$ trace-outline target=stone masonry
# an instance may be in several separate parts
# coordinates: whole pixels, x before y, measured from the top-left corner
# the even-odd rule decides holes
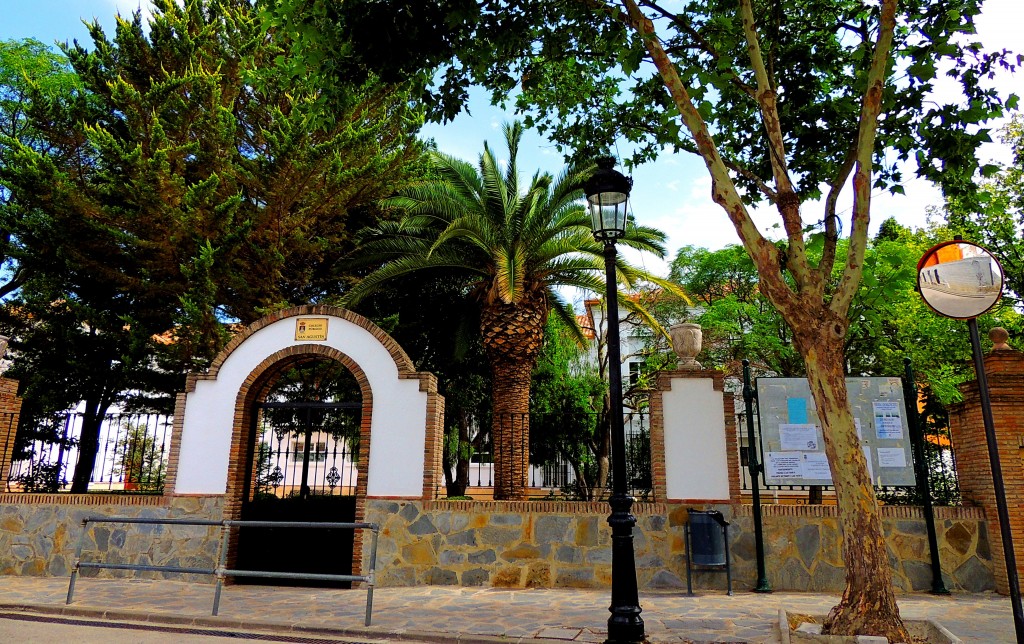
[[[73,568],[77,546],[82,543],[82,561],[192,567],[212,569],[216,567],[221,534],[219,527],[92,523],[82,539],[84,517],[180,518],[220,520],[223,507],[223,497],[172,497],[104,495],[5,494],[0,497],[0,575],[49,576],[67,576]],[[82,569],[83,576],[189,579],[202,582],[214,582],[213,576],[184,576],[180,574],[88,569]]]
[[[608,587],[610,583],[610,529],[607,523],[608,509],[605,503],[557,502],[403,501],[370,499],[365,520],[382,524],[377,556],[377,580],[381,586],[446,585],[506,587]],[[838,522],[834,506],[763,506],[769,580],[775,589],[842,592],[844,582]],[[640,588],[685,588],[686,568],[684,532],[689,504],[643,503],[633,506],[638,522],[634,531],[638,584]],[[938,508],[936,514],[943,573],[947,588],[977,592],[993,589],[992,560],[983,513],[974,508]],[[923,517],[919,508],[883,507],[884,527],[893,561],[895,585],[901,591],[919,591],[931,588],[930,562]],[[730,522],[730,545],[735,589],[755,584],[756,574],[751,506],[721,505],[700,508],[721,510]],[[725,588],[725,575],[705,571],[695,576],[694,588]]]

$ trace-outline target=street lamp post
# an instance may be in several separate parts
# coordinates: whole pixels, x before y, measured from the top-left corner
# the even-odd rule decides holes
[[[606,278],[606,314],[609,366],[609,417],[612,445],[612,495],[610,499],[611,513],[608,520],[612,530],[612,592],[607,643],[642,642],[645,638],[644,623],[640,615],[632,532],[637,520],[631,512],[633,499],[627,492],[625,431],[623,425],[615,243],[625,232],[627,203],[633,180],[614,170],[615,160],[609,156],[597,160],[598,169],[583,186],[591,216],[594,237],[605,245],[603,250]]]

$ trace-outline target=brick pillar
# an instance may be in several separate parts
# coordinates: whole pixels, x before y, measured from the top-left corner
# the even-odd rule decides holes
[[[17,394],[19,381],[0,377],[0,479],[1,491],[5,491],[11,465],[11,458],[20,415],[22,400]]]
[[[740,465],[734,404],[734,397],[724,392],[724,371],[696,369],[664,371],[657,375],[657,384],[650,399],[651,427],[652,474],[655,500],[662,501],[738,503],[741,499]],[[694,480],[682,480],[677,475],[693,470],[694,463],[712,466],[712,474],[720,474],[719,468],[725,471],[725,482],[720,492],[710,497],[704,494],[686,491]],[[709,440],[722,445],[713,454],[700,450],[677,449],[673,455],[666,446],[689,447]],[[700,417],[697,407],[719,407],[722,418],[705,418],[706,424],[701,424],[696,419]],[[699,381],[704,381],[705,387],[699,387]],[[668,469],[676,470],[671,476]]]
[[[986,376],[988,381],[996,439],[1019,577],[1024,578],[1024,472],[1024,385],[1024,353],[1005,345],[1005,330],[993,329],[989,335],[996,346],[984,359]],[[988,534],[991,545],[997,592],[1008,594],[1008,579],[983,421],[978,382],[972,381],[960,386],[964,401],[950,407],[950,428],[960,488],[965,505],[976,505],[984,508],[988,525]]]

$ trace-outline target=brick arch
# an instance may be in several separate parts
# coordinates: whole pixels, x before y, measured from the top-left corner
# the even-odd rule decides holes
[[[249,450],[254,440],[252,433],[255,422],[255,408],[264,398],[278,378],[284,371],[309,359],[324,358],[340,362],[351,372],[358,382],[362,399],[362,407],[360,427],[359,456],[361,463],[369,463],[370,435],[372,424],[373,398],[372,391],[364,370],[346,354],[334,348],[320,345],[302,344],[278,351],[265,358],[249,375],[238,392],[235,403],[235,417],[228,469],[228,478],[225,492],[224,519],[240,520],[249,465],[253,455]],[[365,502],[367,477],[367,466],[358,467],[357,482],[356,520],[362,520]]]
[[[226,346],[216,356],[207,370],[200,374],[190,373],[187,378],[186,392],[194,391],[198,380],[215,380],[223,364],[238,347],[259,331],[279,321],[289,318],[303,316],[326,316],[339,318],[350,322],[368,331],[389,353],[401,373],[415,373],[413,362],[400,345],[383,330],[368,319],[349,310],[340,307],[324,305],[304,305],[277,311],[255,321],[233,336]]]
[[[366,318],[338,307],[311,305],[279,311],[254,322],[237,334],[204,372],[188,375],[185,392],[178,395],[167,482],[168,495],[225,495],[225,517],[236,518],[240,508],[246,465],[244,454],[252,429],[252,404],[262,396],[275,373],[303,359],[322,357],[340,361],[355,375],[363,395],[357,511],[361,514],[365,497],[431,498],[441,478],[443,398],[438,394],[434,375],[415,371],[412,361],[394,339]],[[326,341],[294,341],[296,321],[309,316],[329,319]]]

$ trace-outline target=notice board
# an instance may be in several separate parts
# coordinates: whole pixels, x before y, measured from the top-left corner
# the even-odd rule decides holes
[[[768,485],[832,485],[832,479],[825,453],[821,424],[806,378],[758,378],[756,382],[764,481]],[[850,404],[872,482],[877,486],[915,486],[909,429],[901,379],[884,377],[846,378]]]

